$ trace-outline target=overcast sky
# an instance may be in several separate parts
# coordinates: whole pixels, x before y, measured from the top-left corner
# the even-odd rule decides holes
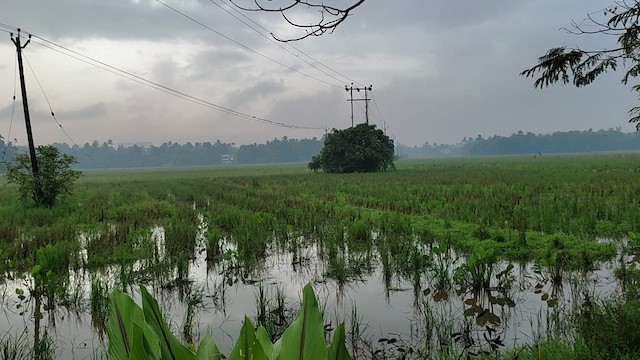
[[[587,48],[613,45],[612,38],[578,37],[559,29],[609,4],[600,0],[491,0],[485,1],[367,0],[333,33],[288,44],[273,43],[230,15],[223,7],[258,30],[265,31],[229,8],[227,0],[161,0],[206,26],[199,25],[153,0],[3,0],[0,6],[0,21],[122,70],[220,106],[275,122],[317,128],[345,128],[351,124],[346,84],[373,85],[370,122],[383,126],[403,144],[456,143],[464,137],[507,135],[520,130],[538,133],[618,127],[631,132],[627,111],[638,103],[637,93],[620,83],[621,73],[608,74],[589,87],[557,86],[545,90],[533,89],[533,81],[517,75],[551,47],[565,45]],[[240,144],[259,142],[282,137],[307,138],[324,135],[324,130],[293,129],[261,123],[220,112],[134,82],[41,45],[43,41],[36,38],[23,52],[43,87],[59,123],[76,143],[113,140],[115,144],[131,142],[201,142],[218,140]],[[0,135],[27,143],[18,86],[15,116],[11,124],[16,55],[8,33],[0,32],[6,39],[0,42]],[[71,142],[52,119],[44,96],[29,66],[25,65],[35,143]],[[277,14],[242,12],[261,26],[283,37],[297,35]],[[364,122],[364,101],[355,105],[355,122]],[[313,14],[298,14],[306,20]]]

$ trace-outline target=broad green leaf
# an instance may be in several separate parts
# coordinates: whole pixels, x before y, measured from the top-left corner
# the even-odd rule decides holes
[[[156,301],[148,292],[144,286],[141,286],[142,302],[142,308],[146,322],[150,327],[158,338],[162,360],[196,360],[198,359],[194,353],[174,337],[164,320],[159,307]]]
[[[268,358],[274,360],[278,358],[279,352],[279,348],[275,348],[273,343],[272,343],[268,334],[265,328],[261,324],[256,332],[256,336],[258,341],[259,342]]]
[[[311,360],[326,359],[328,351],[324,339],[324,322],[318,306],[317,301],[312,286],[308,283],[303,290],[303,299],[301,309],[297,317],[285,331],[281,339],[281,345],[280,360],[302,360],[306,359]]]
[[[144,333],[138,323],[144,323],[142,310],[128,295],[115,288],[110,295],[110,314],[107,326],[107,331],[109,342],[108,358],[113,360],[136,359],[140,356],[138,347],[134,352],[134,346],[139,345],[143,345],[141,341]],[[133,357],[132,353],[139,354]]]
[[[131,336],[132,344],[131,352],[129,358],[133,360],[152,360],[159,359],[159,351],[155,353],[151,349],[150,345],[145,336],[145,332],[142,328],[148,327],[145,323],[141,328],[141,326],[132,322],[132,332]],[[156,336],[152,335],[154,340],[158,340],[154,337]],[[157,341],[156,341],[156,349],[157,347]]]
[[[346,333],[344,323],[341,323],[335,330],[333,339],[331,344],[329,348],[329,360],[350,360],[352,359],[349,354],[346,347],[345,340]]]
[[[228,358],[228,360],[240,360],[244,359],[257,360],[269,360],[262,346],[256,337],[255,331],[250,319],[245,316],[242,328],[239,337],[236,342],[235,346]]]
[[[202,340],[199,345],[197,351],[196,355],[199,360],[221,360],[221,354],[215,342],[211,336],[208,333]]]

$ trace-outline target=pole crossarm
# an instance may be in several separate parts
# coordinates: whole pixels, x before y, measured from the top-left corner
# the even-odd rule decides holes
[[[354,126],[353,103],[356,101],[365,101],[365,114],[366,124],[369,124],[368,109],[368,104],[371,99],[368,96],[368,92],[372,90],[372,84],[367,87],[354,87],[352,82],[350,87],[345,84],[345,90],[350,93],[350,99],[346,100],[351,103],[351,115],[352,127]],[[356,99],[353,98],[353,90],[359,92],[364,90],[365,96],[364,98]]]

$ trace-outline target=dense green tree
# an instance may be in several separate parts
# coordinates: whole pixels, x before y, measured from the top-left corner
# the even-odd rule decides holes
[[[544,55],[539,58],[538,64],[521,72],[522,76],[537,78],[533,86],[541,88],[557,83],[566,84],[571,83],[578,87],[589,85],[600,75],[610,70],[615,71],[620,65],[626,70],[622,80],[623,84],[627,84],[630,78],[634,78],[640,75],[640,2],[632,1],[616,0],[613,5],[609,6],[602,11],[602,19],[598,13],[591,14],[582,22],[574,22],[572,28],[566,30],[571,33],[581,35],[593,35],[612,36],[615,40],[615,44],[610,48],[587,50],[579,48],[556,47],[551,49]],[[630,110],[631,117],[630,122],[636,123],[636,127],[640,130],[640,105]],[[633,90],[640,91],[640,85],[634,85]]]
[[[343,130],[334,130],[326,136],[324,146],[319,155],[315,156],[309,166],[313,170],[322,169],[326,172],[337,173],[370,172],[384,171],[393,167],[394,153],[394,142],[374,125],[360,124]]]
[[[31,167],[30,158],[28,154],[17,154],[13,160],[7,163],[7,180],[18,185],[20,195],[23,201],[27,202],[31,199],[38,206],[43,206],[52,207],[58,198],[67,194],[70,194],[75,180],[83,174],[79,171],[71,169],[71,166],[76,163],[76,159],[72,156],[61,153],[58,148],[51,146],[39,146],[36,150],[36,156],[38,163],[39,170],[38,183],[36,184]]]

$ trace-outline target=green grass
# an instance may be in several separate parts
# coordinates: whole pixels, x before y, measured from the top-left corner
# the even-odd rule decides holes
[[[426,281],[434,290],[451,291],[453,265],[429,250],[447,244],[447,254],[469,254],[480,248],[492,251],[499,261],[535,261],[554,279],[570,269],[590,270],[601,261],[613,259],[620,243],[630,231],[640,231],[640,154],[587,155],[423,160],[397,162],[397,170],[384,173],[334,175],[308,171],[305,164],[269,166],[168,169],[87,172],[77,183],[73,194],[51,209],[22,208],[16,187],[0,182],[0,273],[29,273],[38,265],[64,286],[67,271],[99,271],[110,265],[119,268],[118,287],[140,282],[169,287],[185,282],[191,261],[205,251],[209,268],[234,277],[230,282],[249,280],[273,253],[290,252],[296,260],[301,248],[316,246],[325,276],[343,285],[368,276],[379,266],[388,292],[396,278],[410,281],[417,295]],[[166,256],[160,260],[151,231],[155,226],[164,229]],[[496,279],[481,279],[482,287],[496,285]],[[199,228],[199,214],[206,220],[207,232]],[[88,252],[85,264],[78,254],[83,247]],[[80,234],[88,240],[80,245]],[[98,303],[94,311],[104,307]]]

